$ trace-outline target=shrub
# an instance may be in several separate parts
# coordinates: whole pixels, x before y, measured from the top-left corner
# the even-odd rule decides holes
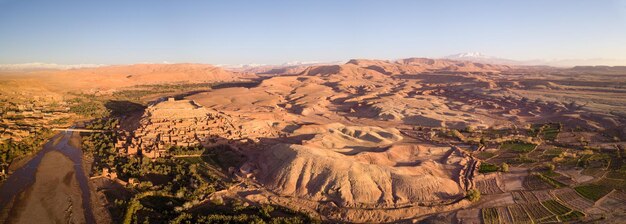
[[[502,163],[500,169],[501,167],[501,171],[504,172],[508,172],[509,170],[509,165],[506,163]]]
[[[479,201],[481,196],[481,194],[479,190],[477,189],[471,189],[467,191],[467,193],[466,197],[469,201],[474,202]]]
[[[544,165],[545,169],[549,171],[549,172],[553,172],[555,169],[555,165],[551,163],[547,163],[545,164]]]

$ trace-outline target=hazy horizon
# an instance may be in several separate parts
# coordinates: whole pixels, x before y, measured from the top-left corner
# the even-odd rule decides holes
[[[464,52],[480,52],[490,56],[520,61],[543,60],[570,60],[577,61],[589,59],[612,61],[611,65],[626,64],[626,1],[533,1],[520,3],[492,1],[470,2],[452,1],[432,3],[419,3],[407,1],[389,1],[296,2],[282,1],[237,3],[231,2],[189,2],[145,1],[127,2],[117,1],[99,2],[65,1],[59,2],[2,0],[0,4],[0,29],[4,31],[0,38],[0,64],[43,63],[68,64],[94,64],[181,63],[185,62],[227,65],[248,64],[279,64],[295,61],[342,61],[355,58],[390,59],[414,57],[438,58]]]
[[[248,1],[152,0],[112,1],[58,0],[0,0],[0,219],[7,223],[352,223],[626,223],[626,0],[434,1],[392,0]]]

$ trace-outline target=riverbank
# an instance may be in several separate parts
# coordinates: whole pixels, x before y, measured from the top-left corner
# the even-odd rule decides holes
[[[36,180],[32,185],[18,195],[15,199],[13,205],[8,214],[7,223],[85,223],[84,209],[81,205],[82,201],[81,195],[81,191],[75,176],[74,163],[68,158],[61,153],[56,151],[52,151],[45,154],[38,168],[35,176]]]
[[[82,154],[80,134],[76,133],[61,133],[49,140],[41,151],[27,160],[20,161],[19,168],[15,168],[15,177],[6,185],[2,185],[3,198],[4,204],[0,205],[4,208],[0,215],[0,221],[6,223],[111,223],[111,219],[103,199],[103,194],[98,192],[94,184],[88,178],[93,160]]]
[[[89,178],[92,176],[92,170],[93,158],[82,150],[82,140],[79,133],[73,133],[70,138],[68,144],[73,147],[82,151],[82,166],[84,173],[89,180],[88,185],[90,193],[90,204],[95,220],[97,224],[112,223],[112,219],[108,210],[106,207],[107,205],[107,201],[105,196],[103,192],[97,190],[97,184]]]
[[[15,159],[9,164],[8,169],[8,174],[9,176],[15,171],[21,168],[22,167],[35,157],[43,150],[45,150],[47,143],[43,145],[41,150],[34,151],[28,154],[21,157]],[[52,145],[56,145],[62,139],[63,135],[55,134],[57,135],[53,135],[50,139],[51,142],[53,142]]]

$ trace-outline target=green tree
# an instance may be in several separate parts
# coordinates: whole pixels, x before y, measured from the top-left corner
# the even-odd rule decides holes
[[[555,169],[555,165],[550,163],[547,163],[546,162],[545,167],[548,171],[553,172]]]
[[[474,202],[479,201],[481,196],[481,194],[479,190],[477,189],[471,189],[467,191],[467,193],[466,197],[469,201]]]
[[[509,165],[506,163],[502,163],[501,166],[501,171],[504,172],[508,172],[509,170]]]
[[[480,145],[485,146],[486,146],[487,143],[485,138],[481,138],[480,141]]]

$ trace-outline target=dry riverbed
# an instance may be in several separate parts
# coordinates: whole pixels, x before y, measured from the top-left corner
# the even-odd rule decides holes
[[[51,151],[44,156],[40,165],[37,170],[35,183],[19,195],[12,208],[9,214],[8,223],[85,223],[84,211],[81,205],[82,202],[80,189],[76,180],[73,162],[59,152],[55,151]]]
[[[86,219],[87,212],[84,206],[83,193],[80,186],[79,178],[88,178],[76,175],[88,175],[91,165],[91,159],[80,158],[80,136],[76,134],[63,133],[51,139],[51,143],[44,147],[53,147],[42,150],[43,155],[34,175],[34,182],[21,190],[3,209],[0,219],[6,223],[110,223],[111,219],[102,201],[102,194],[97,192],[94,184],[88,182],[89,207],[93,216],[92,222]]]

